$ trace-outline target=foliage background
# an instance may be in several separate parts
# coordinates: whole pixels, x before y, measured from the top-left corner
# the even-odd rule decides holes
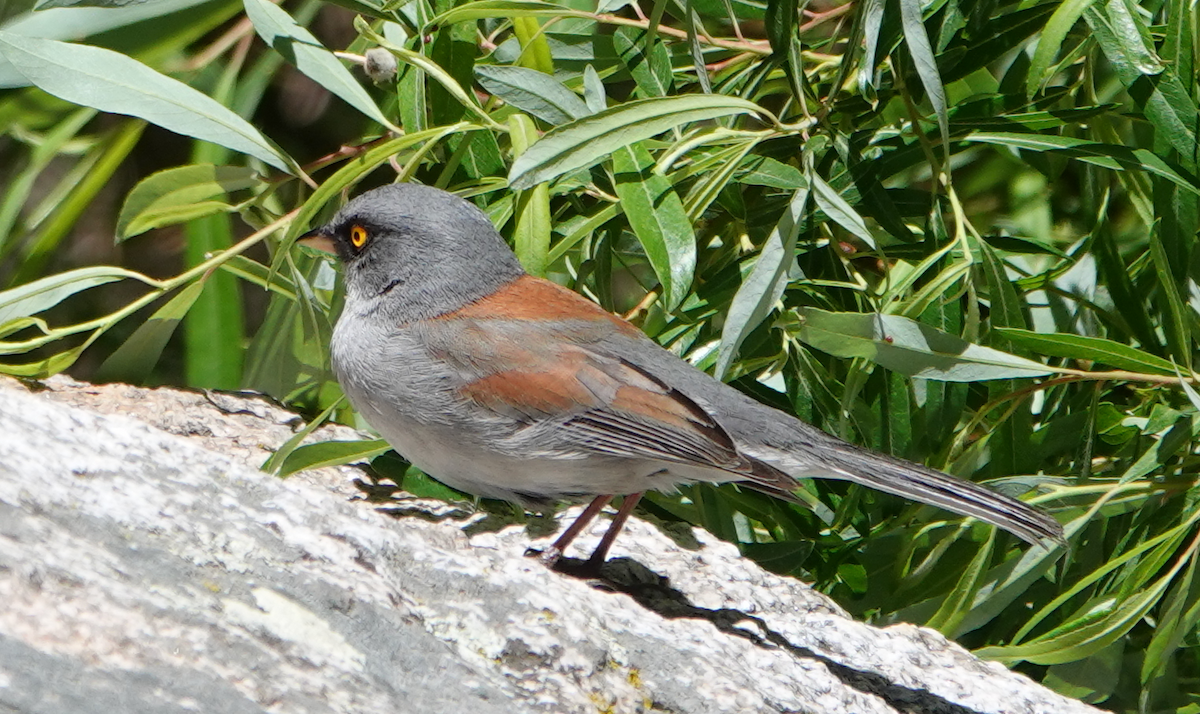
[[[282,9],[263,0],[17,0],[0,6],[0,371],[32,378],[67,370],[79,378],[264,391],[321,419],[355,422],[328,370],[325,347],[338,305],[337,275],[322,259],[290,248],[292,240],[354,193],[391,180],[423,181],[473,198],[512,242],[526,266],[629,316],[657,341],[739,387],[843,437],[1012,492],[1051,510],[1067,527],[1071,549],[1028,548],[977,523],[835,481],[807,483],[808,510],[724,486],[649,497],[644,516],[705,526],[772,570],[804,578],[868,621],[924,623],[1063,692],[1117,711],[1199,712],[1196,441],[1200,419],[1192,362],[1198,332],[1196,7],[1183,0],[933,0],[862,0],[840,5],[792,0],[565,0],[355,0],[286,2]],[[375,467],[411,492],[456,497],[372,442],[283,449],[266,467],[286,474],[310,464],[375,456]],[[374,83],[361,72],[367,52],[383,73]]]

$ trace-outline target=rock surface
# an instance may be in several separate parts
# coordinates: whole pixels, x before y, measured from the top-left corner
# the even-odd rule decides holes
[[[603,586],[549,570],[523,554],[531,541],[520,527],[467,537],[460,520],[389,516],[367,502],[353,502],[355,468],[324,469],[284,481],[256,470],[272,449],[292,435],[295,417],[262,400],[120,386],[97,387],[57,377],[36,393],[9,379],[0,384],[0,711],[48,713],[277,712],[837,712],[1051,713],[1096,711],[992,663],[982,662],[938,633],[910,625],[875,628],[848,619],[835,604],[796,581],[764,572],[730,546],[697,532],[702,548],[688,552],[636,518],[616,544]],[[580,543],[590,549],[605,524],[598,524]]]

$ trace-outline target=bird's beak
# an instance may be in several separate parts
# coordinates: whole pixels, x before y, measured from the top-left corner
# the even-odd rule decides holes
[[[297,243],[306,247],[337,255],[335,243],[331,237],[321,232],[321,229],[315,229],[297,239]]]

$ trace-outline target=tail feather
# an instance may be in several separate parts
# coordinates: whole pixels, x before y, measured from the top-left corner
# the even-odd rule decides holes
[[[940,507],[958,514],[972,516],[1010,532],[1031,544],[1039,544],[1048,539],[1060,544],[1064,543],[1062,526],[1050,516],[1018,500],[971,482],[942,473],[917,464],[874,452],[830,438],[829,443],[822,444],[817,458],[802,461],[791,452],[773,449],[755,450],[751,455],[794,478],[812,477],[845,480],[916,501]],[[767,486],[773,491],[781,489],[781,485],[777,479]]]

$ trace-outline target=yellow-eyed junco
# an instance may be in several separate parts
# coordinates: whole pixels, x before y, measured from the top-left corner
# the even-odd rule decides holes
[[[467,493],[524,503],[599,494],[545,555],[555,560],[580,530],[616,495],[626,496],[611,526],[588,562],[598,565],[643,492],[694,482],[732,482],[790,500],[800,477],[843,479],[982,519],[1033,543],[1063,539],[1058,522],[1017,500],[922,466],[855,446],[752,399],[713,378],[653,342],[635,327],[568,289],[527,274],[486,216],[469,202],[437,188],[398,183],[372,190],[349,202],[329,224],[304,236],[303,243],[338,255],[345,265],[346,300],[332,337],[331,356],[334,372],[353,406],[394,448],[434,478]]]

